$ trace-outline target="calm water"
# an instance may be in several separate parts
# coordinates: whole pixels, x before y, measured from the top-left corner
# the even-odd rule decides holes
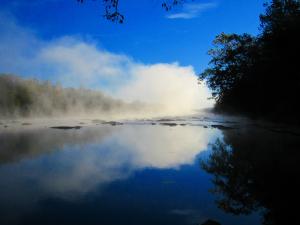
[[[246,224],[261,224],[267,209],[272,212],[274,203],[268,205],[251,189],[258,180],[253,174],[253,166],[260,173],[270,178],[270,174],[276,175],[275,183],[262,185],[269,189],[276,186],[275,195],[287,193],[278,179],[284,180],[284,187],[291,179],[281,179],[292,173],[293,181],[297,180],[299,152],[293,150],[299,147],[299,137],[297,131],[284,128],[223,120],[187,118],[183,120],[171,121],[131,121],[122,125],[98,124],[86,120],[81,129],[54,129],[47,127],[30,128],[30,123],[20,129],[9,129],[12,125],[0,131],[0,225],[19,224],[86,224],[167,225],[201,224],[208,219],[214,219],[224,225]],[[256,206],[245,215],[236,215],[226,212],[223,207],[218,208],[217,200],[228,197],[236,202],[238,198],[250,195],[253,200],[248,202]],[[212,161],[204,169],[201,162],[207,162],[212,153],[221,160],[215,165]],[[223,143],[231,155],[217,154]],[[226,187],[219,186],[219,194],[212,194],[209,189],[217,189],[221,179]],[[277,164],[273,166],[274,160],[282,162],[284,168],[288,167],[288,171],[283,172]],[[285,150],[289,150],[289,162],[277,160],[286,156]],[[235,147],[244,154],[235,154]],[[234,196],[227,188],[240,195]],[[268,172],[264,173],[266,168],[260,165],[267,165]],[[227,160],[222,166],[222,160]],[[249,190],[248,183],[252,185]],[[261,192],[267,191],[261,188]]]

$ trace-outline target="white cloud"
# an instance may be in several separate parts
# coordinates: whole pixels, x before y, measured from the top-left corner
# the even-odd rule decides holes
[[[41,48],[36,56],[38,61],[48,68],[47,74],[50,70],[52,74],[64,84],[70,86],[76,86],[80,85],[92,88],[97,88],[98,85],[101,85],[101,81],[105,81],[106,85],[109,85],[108,89],[118,84],[118,79],[124,79],[133,63],[129,57],[108,52],[102,49],[97,48],[95,44],[84,41],[74,37],[63,37],[50,43],[46,43],[43,48]]]
[[[190,19],[198,17],[200,14],[207,10],[217,7],[217,4],[213,2],[209,2],[211,3],[195,3],[185,4],[183,7],[183,8],[182,12],[176,13],[171,14],[166,16],[166,18],[171,19]]]
[[[210,92],[205,85],[198,86],[197,81],[197,76],[192,66],[181,66],[177,63],[160,63],[148,65],[138,62],[125,55],[116,54],[100,48],[94,43],[77,37],[67,36],[62,37],[49,41],[42,40],[32,31],[19,26],[12,17],[6,15],[0,14],[0,64],[1,72],[12,73],[44,79],[49,79],[54,82],[59,82],[66,86],[84,86],[89,88],[100,89],[115,97],[130,101],[140,101],[148,103],[152,103],[160,106],[161,112],[170,115],[188,114],[197,109],[206,108],[212,106],[213,102],[206,99],[210,96]],[[202,8],[198,6],[198,11]]]

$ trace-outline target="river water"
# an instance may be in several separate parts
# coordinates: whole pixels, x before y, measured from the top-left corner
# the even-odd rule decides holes
[[[266,221],[276,224],[279,219],[291,218],[281,207],[291,201],[297,190],[296,185],[299,173],[299,130],[288,127],[242,120],[234,118],[193,116],[189,117],[123,121],[119,124],[92,119],[76,119],[66,122],[59,120],[54,123],[22,122],[15,120],[1,122],[0,137],[0,225],[19,224],[73,224],[82,224],[171,225],[201,224],[210,219],[218,222],[223,225],[246,225],[261,224]],[[274,211],[280,218],[274,219]],[[287,188],[291,193],[287,197]]]

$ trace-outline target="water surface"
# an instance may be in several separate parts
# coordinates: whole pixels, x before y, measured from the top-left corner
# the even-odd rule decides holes
[[[232,215],[217,207],[216,201],[219,198],[208,191],[216,186],[212,181],[216,173],[209,173],[200,167],[201,161],[206,161],[212,153],[212,149],[219,140],[223,142],[242,140],[238,142],[243,146],[254,146],[258,149],[266,145],[273,145],[275,136],[276,144],[281,143],[282,149],[299,139],[293,132],[274,132],[274,129],[246,124],[236,121],[219,120],[208,118],[185,118],[172,121],[168,120],[144,121],[126,121],[122,124],[102,123],[89,120],[79,121],[81,129],[53,129],[48,126],[36,126],[29,123],[25,126],[20,127],[8,122],[8,127],[0,131],[0,224],[126,224],[131,225],[151,224],[155,225],[164,224],[182,225],[189,224],[200,224],[209,219],[215,220],[225,225],[244,224],[262,224],[261,209],[253,211],[248,215]],[[260,142],[265,140],[269,143]]]

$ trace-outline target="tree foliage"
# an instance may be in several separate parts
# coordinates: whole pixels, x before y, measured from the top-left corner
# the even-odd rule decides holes
[[[285,115],[296,115],[300,112],[297,105],[300,85],[300,75],[298,67],[299,62],[300,42],[300,5],[299,1],[293,0],[272,0],[269,4],[265,4],[266,10],[264,14],[260,16],[261,24],[261,33],[254,37],[248,34],[219,34],[214,41],[214,48],[208,52],[211,57],[209,66],[199,77],[200,81],[206,80],[207,83],[212,90],[217,103],[215,108],[218,110],[241,112],[257,116],[276,117],[280,114]]]
[[[255,47],[255,38],[247,34],[240,35],[234,34],[230,34],[220,33],[213,42],[215,48],[209,51],[209,55],[212,56],[212,60],[210,62],[211,67],[207,69],[200,75],[200,79],[208,79],[210,88],[213,90],[213,96],[216,98],[217,102],[221,102],[232,89],[239,84],[244,75],[247,71],[253,64],[252,60],[249,60],[256,54]]]

